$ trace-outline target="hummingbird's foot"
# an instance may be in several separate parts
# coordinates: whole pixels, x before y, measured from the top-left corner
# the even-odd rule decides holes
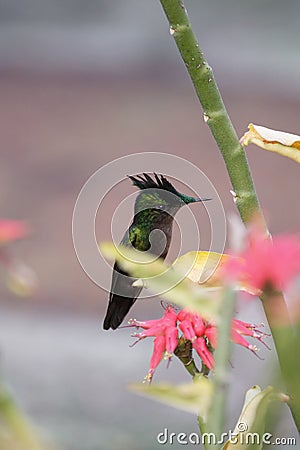
[[[144,281],[141,279],[135,279],[137,280],[133,281],[132,286],[135,287],[139,287],[143,288],[144,286]]]
[[[147,284],[146,280],[142,279],[136,279],[132,284],[133,287],[137,287],[146,288],[146,289],[148,288],[148,284]]]

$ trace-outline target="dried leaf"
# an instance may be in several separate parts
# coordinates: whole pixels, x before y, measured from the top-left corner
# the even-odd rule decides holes
[[[248,129],[250,130],[244,134],[240,140],[241,143],[244,147],[252,143],[262,148],[279,154],[287,157],[299,163],[300,163],[300,136],[280,131],[273,130],[265,127],[252,124],[249,124]]]

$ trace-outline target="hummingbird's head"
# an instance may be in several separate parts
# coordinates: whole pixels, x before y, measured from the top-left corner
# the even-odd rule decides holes
[[[206,201],[211,199],[193,197],[183,194],[176,190],[174,186],[162,175],[154,173],[152,177],[146,173],[142,175],[129,176],[134,185],[138,187],[142,191],[138,196],[135,203],[135,214],[140,211],[146,209],[155,209],[167,212],[172,215],[176,213],[184,204],[187,204]]]

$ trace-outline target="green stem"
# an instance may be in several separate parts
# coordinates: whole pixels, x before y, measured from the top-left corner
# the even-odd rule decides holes
[[[228,361],[230,360],[231,340],[231,323],[235,308],[236,300],[236,293],[229,288],[224,291],[223,301],[221,306],[220,315],[222,318],[218,327],[218,346],[215,355],[216,366],[214,380],[214,391],[211,410],[209,415],[207,424],[204,423],[202,418],[198,415],[198,422],[201,434],[207,431],[213,433],[219,439],[224,427],[224,420],[226,416],[226,408],[228,385]],[[181,361],[194,380],[205,375],[199,371],[194,362],[192,355],[192,342],[181,338],[179,341],[174,353]],[[207,443],[206,446],[207,450],[213,448],[217,448],[216,445]]]
[[[267,292],[261,297],[266,317],[268,321],[277,353],[282,374],[286,385],[287,391],[290,397],[289,405],[296,425],[300,433],[300,386],[299,382],[300,366],[299,350],[300,344],[300,339],[296,331],[292,327],[290,323],[290,319],[284,298],[280,292]]]
[[[232,185],[236,204],[242,219],[246,224],[255,217],[260,220],[266,231],[268,233],[262,212],[261,212],[244,150],[240,144],[236,133],[226,110],[212,71],[205,58],[191,27],[184,4],[182,0],[160,0],[170,26],[170,33],[174,38],[179,51],[187,69],[204,112],[204,120],[208,124],[223,157]],[[266,315],[275,343],[286,384],[295,389],[289,384],[284,367],[285,361],[282,348],[278,338],[275,324],[273,324],[269,306],[263,302]],[[299,420],[299,406],[292,402],[290,406],[300,433]],[[281,304],[285,312],[285,316],[289,315],[282,295],[275,300]],[[291,348],[295,348],[295,342],[292,337],[287,343]],[[289,393],[294,399],[295,395],[293,390]],[[293,365],[293,370],[297,370],[297,364]],[[272,309],[277,306],[273,303]]]
[[[199,429],[202,436],[203,436],[203,435],[206,431],[206,425],[203,419],[199,414],[197,417],[197,418]],[[205,441],[204,440],[203,446],[204,444],[205,450],[209,450],[207,445]]]
[[[18,443],[18,448],[22,448],[22,450],[42,450],[43,448],[39,442],[34,431],[29,423],[15,402],[12,396],[5,387],[0,380],[0,416],[4,421],[9,432],[16,443]]]
[[[213,75],[212,69],[208,64],[201,50],[191,27],[184,4],[181,0],[160,0],[170,25],[170,32],[173,36],[192,81],[196,92],[204,111],[204,118],[210,129],[223,156],[227,169],[235,194],[235,200],[242,219],[246,222],[252,219],[254,214],[259,214],[263,224],[264,222],[263,217],[259,210],[259,206],[250,171],[247,162],[244,150],[240,144],[238,138],[228,115]]]
[[[205,376],[202,371],[200,372],[195,363],[193,357],[193,353],[192,342],[181,337],[175,350],[174,353],[183,364],[185,368],[192,377],[194,381],[199,377]],[[205,433],[206,429],[206,425],[202,417],[199,414],[197,418],[199,429],[201,434]],[[207,446],[205,444],[205,449],[208,450]]]
[[[189,341],[183,338],[180,338],[177,346],[174,352],[175,356],[182,362],[185,368],[188,372],[193,378],[200,373],[199,369],[197,367],[193,358],[192,351],[192,345],[191,341]]]
[[[200,415],[198,415],[197,418],[199,429],[202,436],[208,431],[207,426],[207,419],[206,419]],[[195,381],[205,376],[202,372],[199,372],[193,376],[193,381]],[[205,439],[203,443],[205,450],[209,450],[209,444],[208,444]]]
[[[231,289],[227,288],[224,292],[223,302],[222,303],[220,313],[221,320],[218,327],[218,345],[215,354],[214,395],[213,393],[212,405],[207,425],[208,432],[213,432],[217,439],[219,440],[225,424],[227,397],[229,381],[228,368],[231,351],[231,324],[235,309],[236,301],[236,293]],[[218,448],[218,446],[212,444],[208,447],[214,449]]]

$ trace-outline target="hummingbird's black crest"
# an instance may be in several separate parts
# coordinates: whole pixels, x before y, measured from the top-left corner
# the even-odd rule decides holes
[[[163,175],[159,175],[155,173],[153,174],[155,179],[151,178],[151,176],[146,173],[143,173],[143,177],[142,175],[128,176],[131,180],[135,186],[142,190],[145,189],[152,189],[150,188],[158,189],[162,189],[166,191],[170,192],[176,195],[180,194],[179,193],[174,187]]]
[[[148,189],[155,189],[158,196],[157,200],[159,203],[159,199],[163,200],[163,203],[168,204],[175,206],[180,207],[184,204],[187,204],[196,202],[210,200],[205,198],[196,198],[180,193],[172,184],[166,177],[160,174],[153,173],[152,178],[148,173],[143,173],[143,175],[128,176],[131,180],[135,186],[136,186],[142,191]],[[145,207],[146,195],[144,197],[141,191],[140,195],[140,199],[142,198],[142,203],[143,208]],[[152,206],[155,207],[155,200]],[[173,194],[173,198],[169,194]]]

